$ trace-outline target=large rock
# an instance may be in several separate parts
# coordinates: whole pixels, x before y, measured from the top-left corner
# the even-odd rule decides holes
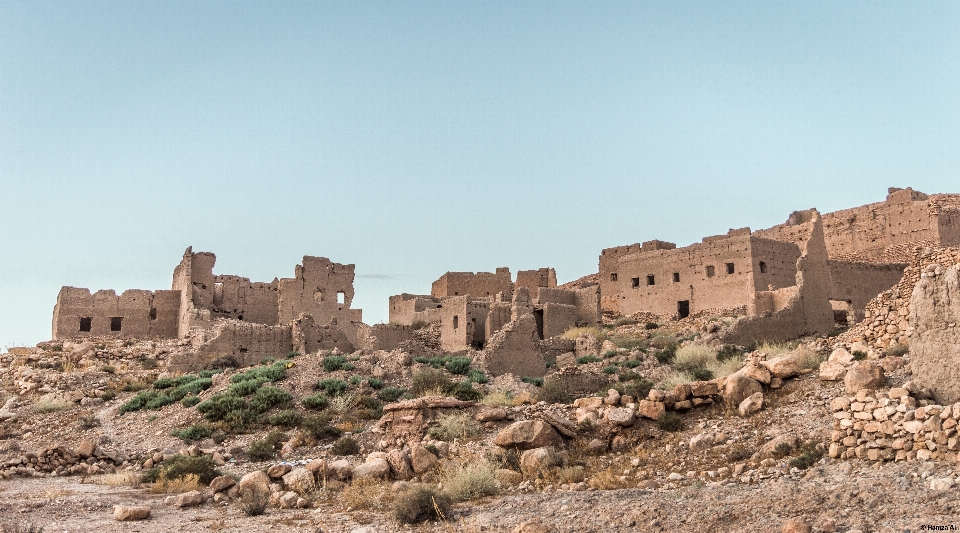
[[[606,414],[606,419],[610,422],[618,426],[627,427],[633,425],[635,418],[634,410],[627,408],[610,408]]]
[[[821,363],[819,370],[819,379],[822,381],[838,381],[844,378],[847,368],[841,363],[829,360]]]
[[[727,377],[724,386],[724,399],[728,407],[732,409],[737,409],[742,401],[754,394],[762,391],[762,387],[759,382],[739,372],[737,372]]]
[[[525,451],[521,454],[520,461],[521,470],[524,475],[530,477],[551,467],[562,464],[561,456],[551,447],[545,447]]]
[[[870,361],[857,361],[847,371],[844,380],[845,389],[848,394],[855,395],[859,389],[870,389],[875,390],[885,386],[886,381],[883,369],[877,363]]]
[[[286,474],[291,471],[293,467],[288,464],[282,463],[270,466],[267,471],[268,476],[273,479],[280,479]]]
[[[738,413],[743,417],[747,417],[761,410],[763,405],[764,398],[762,392],[757,392],[746,398],[738,405]]]
[[[316,485],[313,473],[302,467],[298,467],[285,474],[282,478],[285,486],[290,490],[302,495],[311,494],[316,490]]]
[[[854,356],[848,351],[842,347],[837,347],[831,354],[828,359],[829,362],[839,363],[845,365],[850,363],[854,361]]]
[[[332,473],[337,479],[342,481],[350,478],[353,472],[353,468],[349,461],[345,459],[340,459],[329,464],[329,467]]]
[[[664,402],[647,400],[641,400],[638,405],[638,412],[643,417],[655,420],[664,414],[666,410]]]
[[[737,372],[763,384],[769,384],[771,380],[771,373],[767,368],[755,364],[751,362],[747,364]]]
[[[405,481],[411,479],[415,475],[411,465],[410,455],[409,452],[398,450],[393,450],[388,453],[386,458],[390,466],[394,478],[398,480]]]
[[[134,521],[143,520],[149,518],[151,513],[151,508],[147,506],[136,506],[116,505],[114,509],[114,519],[117,521]]]
[[[960,401],[960,264],[948,268],[931,266],[923,273],[912,294],[910,305],[910,324],[915,330],[910,339],[910,355],[913,378],[920,386],[929,390],[939,404],[951,404]]]
[[[801,370],[801,368],[793,354],[786,354],[761,362],[761,365],[767,369],[773,377],[784,379],[790,378],[799,374]]]
[[[243,495],[249,493],[269,494],[271,480],[266,474],[260,471],[255,471],[247,474],[242,477],[237,485],[237,490],[239,495]]]
[[[433,470],[437,468],[439,464],[439,460],[436,455],[421,446],[413,446],[410,451],[411,461],[411,466],[415,474],[419,475]]]
[[[173,505],[180,508],[197,506],[203,502],[203,495],[198,491],[194,490],[177,495],[173,498]]]
[[[391,470],[390,465],[386,459],[382,458],[375,458],[369,460],[353,469],[353,480],[368,479],[384,479],[388,478]]]
[[[494,443],[502,448],[514,448],[520,450],[527,450],[550,446],[559,446],[562,442],[562,438],[551,425],[539,420],[526,420],[524,421],[516,422],[507,427],[496,436]]]
[[[90,440],[82,440],[77,449],[75,454],[84,459],[91,457],[94,453],[96,449],[96,443]]]
[[[211,482],[209,486],[210,490],[214,493],[222,492],[229,489],[235,485],[236,481],[230,476],[225,475],[214,478]]]

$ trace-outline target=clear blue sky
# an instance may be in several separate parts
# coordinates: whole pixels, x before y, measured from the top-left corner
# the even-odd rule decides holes
[[[387,320],[387,296],[402,292],[425,293],[444,271],[555,267],[561,283],[596,271],[600,249],[657,238],[684,245],[737,226],[766,227],[783,222],[792,210],[814,207],[827,211],[883,200],[888,186],[910,186],[926,192],[960,192],[960,6],[958,2],[440,2],[0,2],[0,348],[49,339],[52,310],[59,287],[167,289],[185,247],[217,253],[216,272],[265,281],[292,275],[303,254],[357,264],[356,301],[369,324]]]

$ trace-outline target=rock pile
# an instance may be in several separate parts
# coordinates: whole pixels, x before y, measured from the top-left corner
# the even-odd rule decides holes
[[[115,472],[117,467],[130,466],[128,458],[116,451],[103,449],[90,441],[83,441],[75,451],[71,451],[61,446],[45,449],[39,452],[28,452],[19,457],[8,460],[0,464],[0,477],[5,479],[16,476],[27,477],[61,476],[72,475],[89,475]]]

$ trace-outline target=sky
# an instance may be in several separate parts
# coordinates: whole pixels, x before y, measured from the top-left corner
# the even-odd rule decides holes
[[[388,296],[404,292],[428,294],[431,282],[447,271],[554,268],[561,283],[596,272],[601,249],[659,238],[683,246],[737,227],[763,228],[784,222],[791,211],[815,207],[824,212],[881,201],[891,185],[935,193],[960,191],[960,7],[957,1],[905,2],[681,2],[444,1],[432,2],[180,2],[0,1],[0,347],[30,345],[50,339],[52,312],[60,287],[170,289],[173,270],[186,248],[217,253],[216,274],[237,274],[259,282],[290,276],[305,254],[356,265],[355,300],[367,323],[387,322]]]

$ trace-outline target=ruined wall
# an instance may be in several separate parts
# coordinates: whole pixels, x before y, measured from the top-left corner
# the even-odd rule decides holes
[[[594,325],[600,323],[601,319],[600,294],[598,286],[590,286],[584,288],[575,290],[576,295],[575,304],[578,310],[577,321],[577,325],[584,326]]]
[[[375,351],[379,350],[390,351],[399,347],[402,342],[414,340],[413,330],[412,326],[397,324],[380,324],[372,326],[362,325],[358,328],[358,347],[368,351]]]
[[[599,258],[599,281],[601,302],[600,303],[602,311],[613,312],[620,312],[620,285],[619,260],[623,256],[640,252],[647,252],[659,250],[669,250],[677,247],[674,243],[656,240],[642,243],[603,249]]]
[[[800,257],[800,249],[798,245],[792,242],[778,241],[760,237],[751,239],[752,261],[753,289],[757,291],[771,291],[796,285],[797,261]]]
[[[214,287],[211,304],[207,307],[211,312],[211,318],[226,318],[268,325],[278,325],[278,279],[270,283],[256,282],[251,282],[249,278],[230,275],[219,275],[214,277]]]
[[[355,345],[339,325],[337,319],[332,319],[326,324],[317,324],[311,315],[302,314],[291,323],[291,341],[294,350],[303,354],[313,353],[322,350],[330,350],[337,349],[344,353],[354,352]]]
[[[476,297],[484,297],[493,296],[501,292],[510,294],[513,289],[513,285],[509,268],[501,267],[496,269],[496,273],[482,272],[447,272],[432,284],[431,295],[435,297],[444,297],[469,295]]]
[[[495,302],[490,305],[485,323],[485,335],[486,339],[490,338],[512,319],[512,307],[511,303]]]
[[[350,310],[354,294],[355,265],[334,263],[323,257],[304,256],[302,264],[297,265],[294,278],[284,278],[279,281],[279,323],[288,323],[303,313],[312,315],[318,324],[324,324],[336,317],[344,329],[349,321],[360,321],[359,310]]]
[[[469,297],[465,296],[460,296],[445,299],[441,311],[440,333],[441,341],[441,349],[445,351],[459,351],[469,348],[474,335],[474,323],[469,315],[468,309]]]
[[[518,271],[515,287],[527,287],[532,297],[537,298],[538,294],[540,288],[552,288],[557,286],[556,275],[554,268],[541,268],[537,270]]]
[[[519,376],[541,377],[546,374],[546,364],[543,356],[538,349],[539,339],[536,320],[532,314],[527,314],[505,325],[502,329],[489,339],[485,348],[475,361],[481,369],[493,376],[497,376],[509,373]]]
[[[180,293],[175,291],[126,290],[119,296],[112,290],[101,290],[91,294],[87,288],[61,287],[53,312],[52,338],[58,340],[82,336],[105,335],[111,336],[176,338],[178,332]]]
[[[831,261],[828,264],[830,279],[829,299],[848,302],[854,315],[854,321],[861,321],[864,316],[864,310],[868,302],[882,292],[896,285],[903,276],[903,272],[907,265],[902,263],[892,263],[877,264],[854,262]]]
[[[548,339],[559,335],[576,325],[578,316],[578,309],[575,305],[571,305],[554,303],[547,303],[541,305],[543,325],[542,326],[542,339]]]
[[[288,325],[282,326],[270,326],[230,320],[216,322],[210,329],[195,329],[190,331],[186,338],[192,349],[174,355],[171,359],[168,368],[168,372],[190,372],[206,368],[214,368],[230,366],[241,367],[258,364],[265,357],[282,358],[293,349],[292,327]]]
[[[649,312],[666,316],[677,315],[681,301],[688,302],[688,310],[690,314],[709,309],[747,305],[752,302],[754,296],[752,271],[751,238],[747,229],[745,233],[734,230],[729,236],[706,237],[701,243],[678,249],[643,251],[622,256],[619,260],[618,281],[615,286],[620,297],[619,308],[622,314]]]
[[[210,313],[201,314],[200,311],[209,309],[213,305],[214,279],[212,271],[217,257],[213,253],[205,252],[192,253],[192,247],[188,247],[184,253],[182,260],[175,269],[173,275],[172,290],[180,291],[180,314],[178,326],[178,336],[183,338],[193,326],[210,327]]]
[[[389,297],[389,321],[394,324],[411,325],[417,322],[432,323],[440,320],[440,309],[442,304],[438,299],[428,295],[415,295],[405,293]]]
[[[926,268],[912,293],[910,301],[910,324],[914,331],[910,339],[911,365],[915,381],[921,386],[929,388],[938,402],[945,405],[960,401],[960,264],[946,268],[936,265]]]

